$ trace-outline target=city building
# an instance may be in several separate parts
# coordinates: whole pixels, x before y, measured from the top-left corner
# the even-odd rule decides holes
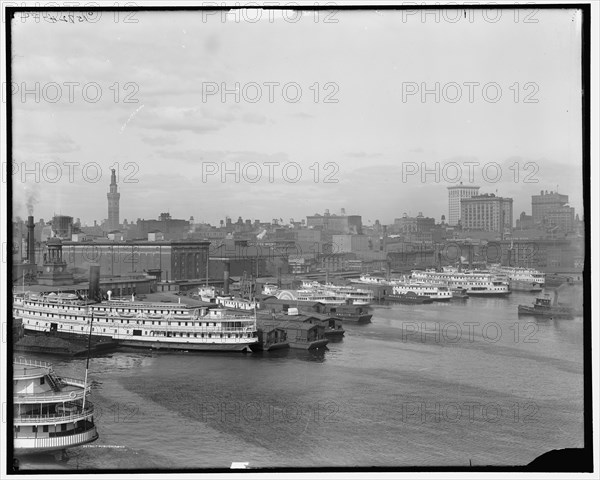
[[[73,217],[64,215],[54,215],[52,222],[52,231],[55,237],[62,239],[70,240],[73,232]]]
[[[181,240],[187,238],[190,230],[190,224],[188,220],[178,219],[173,219],[169,213],[161,213],[158,220],[137,220],[137,231],[141,238],[148,238],[148,233],[158,231],[162,232],[165,240]]]
[[[452,226],[458,225],[461,218],[461,200],[463,199],[470,198],[478,194],[480,186],[463,185],[461,181],[459,185],[447,187],[448,191],[449,213],[448,224]]]
[[[492,194],[483,194],[461,199],[461,221],[463,230],[469,230],[491,232],[497,232],[502,234],[511,232],[513,221],[513,198],[507,198],[499,197]]]
[[[519,230],[524,230],[529,229],[534,227],[534,223],[533,216],[531,215],[527,215],[525,212],[521,212],[520,216],[516,221],[516,229]]]
[[[555,208],[546,212],[545,216],[546,224],[550,227],[556,227],[560,230],[564,232],[574,232],[574,219],[575,217],[574,208],[567,205],[564,206]]]
[[[339,253],[360,252],[372,250],[373,246],[372,240],[366,235],[332,235],[332,253]]]
[[[209,242],[192,240],[176,241],[149,241],[145,240],[120,242],[106,239],[99,239],[93,242],[79,242],[67,241],[63,242],[63,253],[62,258],[66,261],[68,266],[78,272],[87,272],[90,263],[99,264],[102,275],[129,275],[133,273],[142,273],[157,269],[161,272],[159,278],[166,280],[175,280],[200,279],[206,277],[206,267],[209,251]]]
[[[394,219],[393,230],[397,233],[407,234],[412,233],[430,232],[435,226],[435,219],[430,217],[424,217],[421,211],[416,217],[409,217],[405,212],[401,218]]]
[[[359,215],[346,215],[343,208],[341,215],[330,214],[328,209],[323,215],[317,213],[312,216],[307,216],[307,227],[318,229],[332,233],[343,234],[362,234],[362,217]]]
[[[548,212],[562,207],[568,203],[568,195],[560,194],[558,192],[550,191],[550,192],[541,190],[539,195],[532,195],[531,199],[532,205],[532,215],[535,224],[544,224]]]
[[[115,169],[111,169],[111,181],[109,189],[109,193],[107,193],[108,205],[108,222],[107,227],[109,231],[116,230],[120,228],[119,221],[119,208],[120,194],[117,190],[116,176]]]

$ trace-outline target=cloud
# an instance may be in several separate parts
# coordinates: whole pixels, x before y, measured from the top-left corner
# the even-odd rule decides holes
[[[289,115],[292,117],[303,119],[310,119],[315,118],[314,115],[308,114],[303,112],[300,112]]]
[[[347,156],[355,158],[373,158],[380,157],[383,155],[380,153],[366,153],[363,151],[358,151],[356,152],[350,152],[346,153]]]
[[[81,150],[80,145],[73,140],[67,133],[57,133],[52,135],[46,134],[38,134],[29,132],[16,135],[14,147],[17,156],[41,155],[44,156],[66,154],[76,152]]]
[[[142,135],[141,140],[145,143],[149,145],[154,146],[173,145],[178,143],[178,138],[174,135],[156,135],[152,136]]]
[[[199,108],[177,107],[168,106],[150,109],[146,109],[136,116],[136,120],[133,125],[147,129],[156,130],[161,130],[167,132],[187,131],[198,134],[202,134],[217,131],[225,128],[227,121],[223,119],[228,116],[211,115],[207,110]]]
[[[247,113],[242,116],[242,120],[246,123],[257,124],[265,124],[267,120],[267,118],[265,115],[253,113]]]

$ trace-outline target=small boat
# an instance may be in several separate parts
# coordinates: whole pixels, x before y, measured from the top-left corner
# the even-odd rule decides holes
[[[574,312],[570,306],[559,304],[557,301],[557,296],[554,297],[554,302],[551,298],[549,294],[546,294],[541,297],[537,297],[533,305],[518,305],[518,314],[540,316],[554,318],[573,318]]]

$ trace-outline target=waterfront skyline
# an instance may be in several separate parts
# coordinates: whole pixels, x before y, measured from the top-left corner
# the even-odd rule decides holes
[[[480,192],[515,198],[514,215],[531,212],[531,196],[554,189],[567,194],[577,214],[582,215],[580,60],[578,11],[538,10],[538,24],[515,22],[513,11],[508,10],[493,24],[478,15],[465,23],[425,21],[394,11],[338,11],[327,24],[325,11],[316,20],[312,11],[293,24],[279,12],[251,24],[244,16],[238,22],[196,12],[135,12],[136,23],[125,23],[125,13],[117,18],[110,12],[94,23],[68,25],[13,19],[13,80],[14,216],[27,216],[27,199],[33,197],[35,218],[49,219],[55,213],[67,214],[90,223],[107,218],[106,201],[111,168],[118,164],[121,219],[154,218],[166,210],[175,218],[190,218],[215,224],[224,217],[300,219],[326,209],[363,215],[364,221],[389,223],[403,214],[448,217],[447,190],[457,171],[447,167],[453,162],[463,168],[460,180],[469,185],[469,164]],[[500,84],[503,96],[495,104],[477,93],[470,104],[467,83]],[[274,102],[268,102],[268,82],[299,86],[303,96],[294,104],[294,86],[284,94],[274,85]],[[414,85],[430,88],[439,82],[441,99],[410,93]],[[484,180],[484,165],[498,164],[502,177],[496,182]],[[234,169],[238,161],[240,179],[209,172],[212,167]],[[231,88],[240,83],[239,103],[231,92],[221,99],[222,87]],[[464,90],[461,101],[450,103],[455,83]],[[295,166],[283,174],[281,167],[294,162],[303,169],[298,182]],[[247,168],[252,162],[262,167],[262,178],[255,183],[256,171]],[[94,167],[85,172],[96,181],[83,180],[84,166],[100,165],[100,177]],[[24,169],[34,170],[37,162],[40,176],[22,176]],[[278,162],[270,183],[267,162]],[[255,84],[261,88],[262,100],[251,103],[257,92]],[[436,169],[440,172],[422,177],[422,169]],[[61,98],[53,104],[57,89],[50,81],[59,85]],[[511,62],[496,61],[508,53]],[[53,163],[61,166],[59,181]],[[528,95],[538,103],[523,103]],[[493,178],[496,166],[486,172]],[[91,101],[99,90],[102,98]]]
[[[589,146],[591,83],[596,87],[593,50],[585,43],[596,36],[597,5],[435,6],[431,0],[390,7],[323,7],[337,10],[246,9],[235,6],[214,10],[130,3],[83,11],[20,6],[6,9],[6,89],[8,172],[12,184],[5,266],[9,317],[3,354],[7,384],[0,399],[6,407],[6,473],[121,471],[135,474],[250,469],[271,475],[282,469],[360,471],[375,475],[405,469],[475,471],[593,471],[593,446],[591,401],[597,404],[591,350],[597,346],[594,289],[592,215],[588,171],[598,172]]]

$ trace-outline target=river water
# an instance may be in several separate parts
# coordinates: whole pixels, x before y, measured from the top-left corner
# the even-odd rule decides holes
[[[89,377],[94,383],[92,395],[100,437],[95,443],[69,450],[67,460],[59,461],[49,456],[21,459],[21,469],[180,469],[229,468],[232,462],[249,462],[249,467],[267,467],[440,466],[524,465],[549,449],[583,447],[583,320],[545,320],[517,315],[517,304],[530,304],[535,296],[515,292],[507,298],[475,298],[443,304],[375,306],[371,325],[347,325],[344,340],[329,344],[326,352],[314,353],[293,350],[258,354],[159,353],[142,350],[119,351],[90,359]],[[58,374],[84,377],[85,360],[29,355],[53,363]]]

